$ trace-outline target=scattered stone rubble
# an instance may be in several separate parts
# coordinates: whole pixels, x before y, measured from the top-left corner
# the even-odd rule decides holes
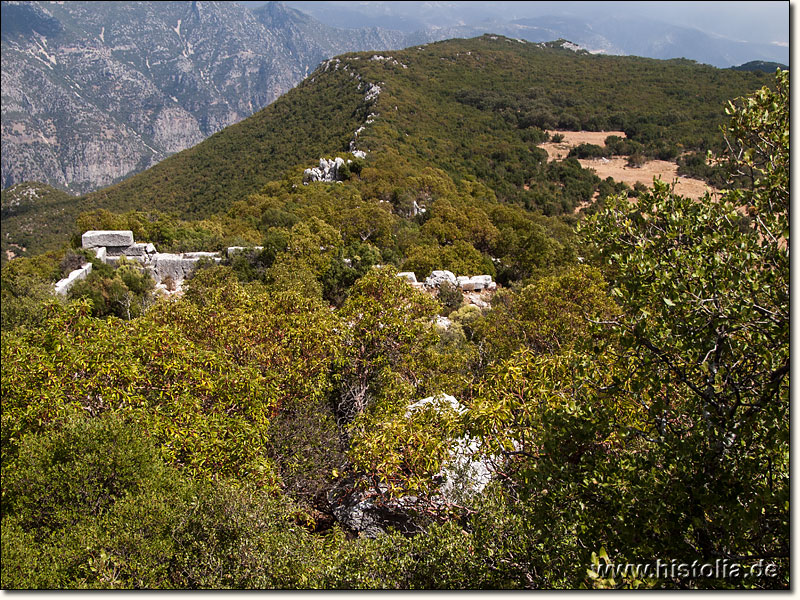
[[[333,513],[339,522],[366,537],[373,537],[391,528],[412,532],[421,528],[416,516],[419,499],[412,495],[390,499],[387,486],[382,484],[378,489],[361,490],[352,479],[342,482],[329,492],[328,499]],[[203,259],[219,263],[222,259],[222,252],[159,253],[153,244],[134,242],[133,232],[127,231],[88,231],[82,235],[82,247],[94,251],[97,258],[107,264],[117,263],[123,257],[140,262],[148,269],[159,287],[166,290],[164,281],[170,278],[178,290],[183,281]],[[450,456],[438,475],[440,495],[433,501],[443,506],[453,502],[461,503],[473,495],[481,493],[494,474],[491,459],[481,458],[479,442],[466,435],[452,441]],[[435,291],[446,281],[462,289],[468,297],[471,293],[496,290],[496,284],[488,274],[470,277],[456,276],[448,270],[436,270],[422,282],[418,282],[414,272],[397,273],[412,286],[429,291]],[[468,410],[452,396],[443,394],[422,399],[409,405],[405,416],[410,419],[415,412],[430,406],[437,410],[452,410],[460,416]],[[56,284],[56,292],[64,296],[75,282],[86,277],[92,271],[92,263],[86,263]],[[231,246],[224,251],[229,258],[245,252],[258,252],[264,248],[260,246]],[[344,160],[326,161],[320,167],[323,173],[335,172]],[[443,318],[438,324],[447,327],[450,319]]]
[[[450,270],[434,270],[423,282],[419,282],[414,272],[401,272],[396,275],[399,277],[405,278],[409,284],[418,289],[434,290],[438,290],[443,283],[447,282],[465,292],[496,291],[497,285],[490,275],[478,275],[470,277],[464,276],[455,276]]]
[[[133,234],[131,230],[91,230],[82,234],[82,248],[94,251],[97,259],[106,264],[116,265],[122,258],[139,262],[147,268],[159,288],[169,291],[180,289],[182,283],[202,259],[218,263],[222,261],[222,252],[159,253],[153,243],[138,243],[134,241]],[[435,270],[422,282],[418,281],[414,272],[400,272],[397,277],[403,277],[412,287],[434,293],[445,281],[461,289],[467,301],[484,309],[490,305],[478,294],[485,291],[494,292],[497,286],[490,275],[458,276],[447,270]],[[320,159],[320,169],[307,169],[306,173],[313,170],[314,181],[330,181],[337,176],[337,171],[345,161],[338,157],[334,160]],[[86,277],[91,272],[92,264],[87,262],[54,285],[57,293],[65,296],[74,283]],[[263,250],[263,246],[231,246],[223,252],[229,258],[244,252],[257,252]],[[167,289],[167,283],[174,285],[174,289]]]
[[[491,275],[478,275],[470,277],[454,275],[450,270],[435,270],[422,282],[417,280],[415,273],[411,272],[401,272],[396,275],[405,279],[414,288],[435,295],[444,282],[448,282],[462,291],[465,303],[474,305],[481,309],[486,309],[490,307],[490,300],[497,288],[497,283],[493,281]],[[438,321],[437,325],[446,329],[448,325],[443,321]]]

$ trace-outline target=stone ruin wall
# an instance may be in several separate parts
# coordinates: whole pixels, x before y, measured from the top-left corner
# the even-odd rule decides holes
[[[260,246],[248,248],[238,246],[228,247],[225,251],[213,252],[159,253],[152,243],[136,243],[131,230],[89,230],[82,235],[82,248],[94,251],[96,258],[105,264],[116,265],[123,258],[138,262],[145,266],[155,281],[157,288],[170,292],[180,289],[183,281],[196,267],[201,260],[209,260],[219,264],[224,256],[231,257],[248,249],[261,250]],[[397,276],[404,278],[411,286],[434,294],[444,282],[448,282],[466,294],[468,300],[482,308],[489,306],[478,298],[471,298],[474,293],[493,292],[496,288],[496,284],[490,275],[458,276],[447,270],[435,270],[422,282],[418,281],[414,272],[400,272]],[[84,278],[91,272],[92,264],[87,262],[54,285],[57,294],[66,295],[74,283]]]

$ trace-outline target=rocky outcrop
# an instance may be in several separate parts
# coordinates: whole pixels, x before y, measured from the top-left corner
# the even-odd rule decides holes
[[[491,481],[494,474],[493,457],[486,458],[481,455],[481,446],[479,440],[467,436],[456,439],[450,451],[450,458],[440,471],[440,475],[443,480],[440,487],[441,494],[449,501],[457,504],[468,503],[476,494],[480,494]]]
[[[346,528],[368,538],[374,538],[390,529],[406,533],[414,533],[421,530],[421,526],[416,517],[414,507],[418,502],[416,497],[412,496],[393,498],[388,494],[389,490],[387,484],[379,484],[378,488],[363,488],[360,481],[353,478],[349,478],[339,482],[328,494],[327,498],[331,511],[338,522]]]
[[[445,282],[447,282],[454,286],[457,286],[457,278],[451,271],[445,270],[435,270],[425,279],[425,286],[429,288],[438,288]]]
[[[443,465],[437,477],[441,480],[439,491],[444,501],[459,503],[468,502],[470,498],[482,492],[491,480],[494,470],[491,459],[482,456],[479,440],[464,436],[453,440],[449,458]],[[451,411],[460,416],[468,411],[453,395],[442,394],[425,398],[410,405],[405,413],[408,418],[415,412],[429,407],[439,411]]]
[[[459,276],[457,279],[457,284],[464,292],[481,291],[485,289],[490,290],[496,289],[496,283],[492,281],[492,277],[488,275],[479,275],[474,277]]]
[[[407,533],[422,531],[426,525],[427,517],[423,516],[427,512],[444,508],[453,503],[461,505],[467,504],[483,491],[490,482],[494,473],[492,457],[483,457],[479,440],[466,436],[451,441],[450,456],[434,479],[438,482],[438,493],[424,500],[412,495],[392,497],[386,484],[371,485],[353,478],[342,480],[328,493],[328,501],[335,518],[344,526],[362,536],[373,538],[386,531],[395,530]],[[412,418],[417,411],[432,409],[438,411],[451,411],[460,416],[465,414],[468,410],[454,397],[446,393],[422,399],[409,405],[404,418]]]
[[[497,286],[490,275],[478,275],[470,277],[464,276],[455,276],[451,271],[445,270],[434,270],[425,280],[425,287],[432,289],[437,289],[445,282],[460,288],[463,292],[469,292],[487,290],[494,291]],[[413,277],[416,282],[416,276],[412,273]]]
[[[433,321],[435,326],[444,330],[445,331],[449,330],[452,325],[452,321],[447,317],[442,316],[438,314]]]
[[[454,397],[448,394],[441,394],[439,395],[427,397],[408,406],[405,416],[409,417],[415,412],[429,406],[433,407],[440,411],[443,407],[447,407],[457,414],[462,415],[466,412],[466,408]]]
[[[401,272],[397,273],[397,277],[405,278],[407,282],[410,283],[414,284],[418,283],[414,272]]]
[[[347,163],[341,156],[330,160],[324,158],[320,158],[318,167],[305,169],[303,176],[303,184],[306,185],[313,182],[338,182],[345,178],[341,176],[341,167]],[[348,164],[353,161],[347,161]]]
[[[491,275],[479,275],[470,277],[464,276],[456,276],[449,270],[435,270],[422,282],[417,282],[415,272],[401,272],[396,275],[404,279],[413,287],[433,295],[437,295],[441,285],[446,282],[460,289],[463,294],[463,299],[465,303],[476,306],[481,309],[489,309],[491,299],[498,286],[492,279]],[[446,319],[439,318],[434,322],[438,327],[448,330],[450,325]]]

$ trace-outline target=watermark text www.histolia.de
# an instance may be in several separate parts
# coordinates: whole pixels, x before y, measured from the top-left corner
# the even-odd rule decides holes
[[[600,578],[617,578],[632,577],[638,579],[673,579],[678,578],[741,579],[767,577],[777,577],[779,571],[776,564],[762,559],[752,563],[746,564],[728,559],[717,559],[712,562],[703,562],[696,560],[692,562],[682,562],[678,560],[664,561],[658,558],[655,562],[641,563],[621,563],[601,562],[590,565],[590,569]]]

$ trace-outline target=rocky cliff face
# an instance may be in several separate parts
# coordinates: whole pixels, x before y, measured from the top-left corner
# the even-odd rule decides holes
[[[254,113],[296,84],[322,60],[343,51],[401,46],[401,36],[379,30],[345,31],[327,27],[296,11],[271,2],[254,13],[231,2],[2,2],[2,188],[24,181],[40,181],[79,193],[102,187],[151,165]]]

